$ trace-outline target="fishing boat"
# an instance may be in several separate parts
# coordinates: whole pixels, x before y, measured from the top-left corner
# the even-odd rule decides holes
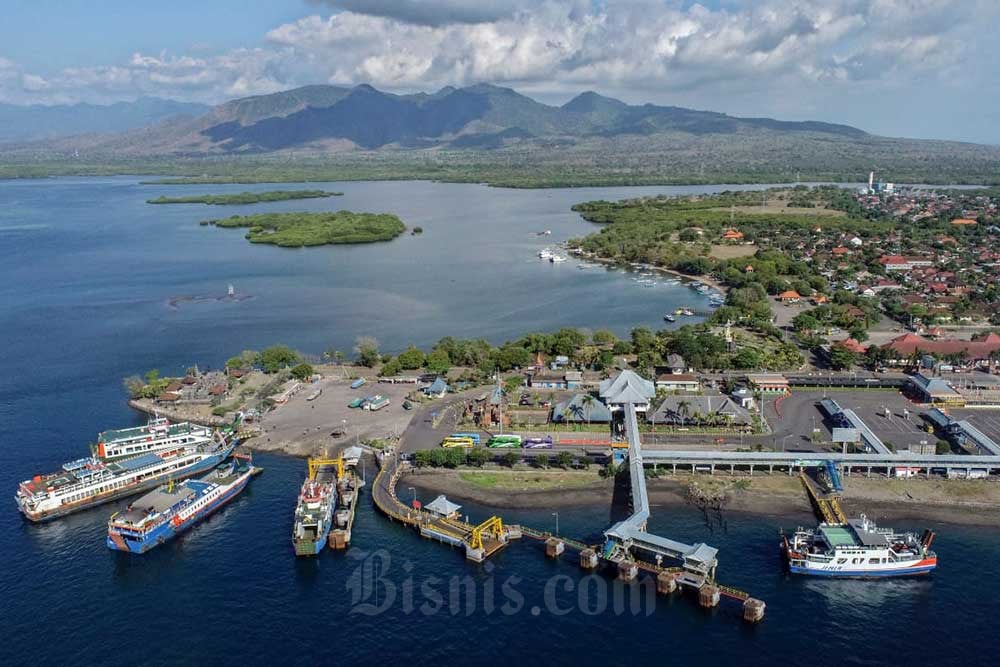
[[[302,485],[295,510],[292,538],[296,556],[313,556],[318,554],[327,542],[333,519],[333,512],[337,502],[336,479],[336,468],[332,462],[325,460],[309,460],[309,475]]]
[[[22,514],[31,521],[45,521],[155,488],[170,478],[182,479],[208,471],[226,459],[235,447],[221,432],[208,430],[211,435],[207,439],[187,433],[178,441],[176,434],[136,442],[129,438],[126,445],[111,438],[98,444],[98,455],[67,462],[59,471],[34,477],[20,483],[15,499]],[[129,452],[114,456],[101,456],[99,452]]]
[[[668,313],[663,316],[663,319],[668,322],[675,322],[677,318],[673,315]]]
[[[109,549],[134,553],[144,553],[171,540],[202,521],[243,492],[249,480],[261,470],[253,466],[251,456],[238,454],[218,465],[210,474],[198,479],[189,479],[176,484],[173,481],[137,499],[124,510],[113,514],[108,523],[107,545]]]
[[[914,533],[898,533],[891,529],[879,528],[863,514],[859,518],[850,520],[845,524],[820,523],[816,529],[798,528],[790,538],[786,535],[782,535],[782,550],[788,561],[790,571],[795,574],[850,578],[897,577],[929,573],[937,567],[937,556],[930,548],[935,534],[927,529],[919,538]]]

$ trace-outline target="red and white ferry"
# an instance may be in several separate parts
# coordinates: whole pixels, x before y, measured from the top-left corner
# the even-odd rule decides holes
[[[919,539],[914,533],[897,533],[891,529],[880,529],[863,514],[857,519],[853,519],[844,524],[821,523],[816,529],[797,529],[792,536],[783,536],[782,547],[792,573],[832,577],[863,578],[908,576],[929,573],[937,567],[937,556],[930,548],[935,533],[926,529]]]

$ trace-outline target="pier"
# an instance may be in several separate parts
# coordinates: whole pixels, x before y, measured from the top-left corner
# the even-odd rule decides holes
[[[399,463],[394,456],[387,454],[379,458],[380,468],[373,485],[372,495],[377,508],[389,518],[414,528],[423,536],[453,546],[463,548],[467,559],[477,562],[482,562],[505,547],[510,540],[522,537],[521,527],[505,525],[500,517],[493,516],[478,524],[473,524],[453,516],[438,516],[423,509],[408,506],[399,500],[396,494],[396,488],[399,478],[410,468],[408,463]]]

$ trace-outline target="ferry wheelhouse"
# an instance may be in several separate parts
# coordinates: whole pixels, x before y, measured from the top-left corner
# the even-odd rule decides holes
[[[232,459],[217,465],[211,473],[199,479],[189,479],[176,484],[172,482],[138,498],[126,510],[113,514],[108,523],[107,545],[110,549],[136,553],[144,553],[172,539],[195,525],[226,504],[242,492],[251,478],[259,470],[252,465],[251,457],[244,455],[234,455]]]
[[[816,529],[797,529],[791,537],[783,536],[782,547],[792,573],[821,576],[858,578],[906,576],[929,573],[937,567],[937,556],[930,548],[935,534],[927,529],[919,538],[914,533],[897,533],[893,530],[879,528],[862,514],[859,519],[852,519],[846,524],[821,523]]]
[[[181,479],[208,471],[228,457],[234,446],[220,433],[216,432],[207,441],[197,440],[151,451],[109,459],[93,456],[65,463],[59,471],[34,477],[21,483],[15,496],[19,509],[31,521],[45,521],[150,489],[164,482],[168,478]]]

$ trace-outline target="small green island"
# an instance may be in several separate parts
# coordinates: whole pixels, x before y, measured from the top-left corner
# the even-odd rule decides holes
[[[392,240],[404,232],[406,227],[395,215],[339,211],[315,213],[309,212],[267,213],[203,221],[199,224],[228,228],[249,228],[245,238],[252,243],[264,243],[287,247],[297,247],[333,244],[355,244],[379,242]]]
[[[153,199],[147,200],[147,204],[197,204],[220,205],[239,205],[300,199],[323,198],[344,195],[340,192],[332,192],[320,190],[279,190],[277,191],[255,192],[247,192],[228,194],[215,194],[174,197],[163,196]]]

